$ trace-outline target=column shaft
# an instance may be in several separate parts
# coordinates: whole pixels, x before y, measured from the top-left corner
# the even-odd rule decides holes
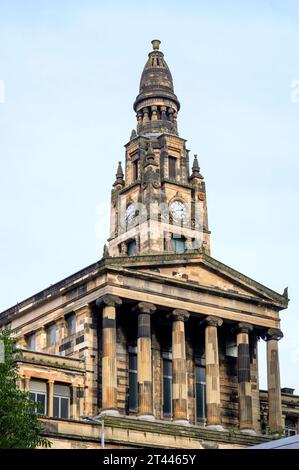
[[[217,327],[222,325],[223,321],[221,319],[214,317],[207,317],[206,321],[205,336],[205,352],[206,374],[206,399],[207,421],[207,425],[221,425],[221,412],[220,389],[219,359],[218,348],[218,340]]]
[[[153,416],[153,395],[152,372],[152,362],[151,339],[151,331],[150,314],[156,310],[154,305],[142,302],[137,305],[138,310],[139,308],[138,319],[137,357],[137,369],[138,391],[138,407],[139,415],[148,416]]]
[[[282,418],[281,391],[280,384],[280,371],[279,364],[278,341],[283,335],[280,330],[270,329],[267,336],[267,367],[268,389],[269,425],[270,432],[280,431],[283,429]]]
[[[250,373],[250,364],[249,341],[249,333],[252,329],[252,325],[240,323],[237,329],[237,342],[238,354],[237,365],[238,383],[239,405],[239,424],[240,430],[253,430],[252,396],[251,380]]]
[[[96,301],[97,306],[103,306],[102,321],[102,411],[109,410],[113,410],[117,413],[117,375],[116,352],[116,306],[121,304],[121,299],[111,295],[106,295]]]
[[[71,387],[71,418],[74,419],[78,419],[78,411],[77,413],[78,407],[77,388],[77,386],[73,385]]]
[[[49,417],[53,417],[53,411],[54,393],[54,381],[52,380],[48,380],[48,395],[47,410],[47,414]]]
[[[189,318],[189,313],[183,310],[173,310],[172,337],[172,382],[173,416],[174,421],[180,421],[187,422],[187,403],[188,395],[187,378],[186,359],[185,336],[185,329],[184,322]]]

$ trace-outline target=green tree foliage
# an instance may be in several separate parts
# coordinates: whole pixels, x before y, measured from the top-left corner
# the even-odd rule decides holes
[[[0,340],[4,346],[4,360],[0,361],[0,448],[4,449],[31,448],[36,448],[37,446],[46,447],[50,447],[51,443],[45,438],[41,436],[42,424],[37,418],[37,414],[33,411],[33,404],[29,397],[29,393],[21,391],[18,387],[17,383],[18,375],[18,370],[16,362],[16,357],[21,354],[17,347],[16,341],[13,337],[11,330],[2,330],[0,333]]]

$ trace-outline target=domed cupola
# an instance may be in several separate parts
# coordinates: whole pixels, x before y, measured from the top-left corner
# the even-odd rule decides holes
[[[149,54],[148,59],[141,76],[139,93],[134,104],[134,109],[137,114],[137,128],[138,134],[157,134],[165,132],[172,133],[177,135],[177,113],[181,107],[177,97],[174,93],[172,76],[168,66],[164,59],[163,53],[159,50],[160,40],[152,40],[153,50]]]

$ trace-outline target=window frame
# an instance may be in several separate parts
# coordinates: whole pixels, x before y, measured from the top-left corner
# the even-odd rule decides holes
[[[195,407],[196,423],[205,423],[207,418],[206,399],[206,368],[204,359],[200,359],[199,358],[195,359],[194,375],[195,391]],[[203,369],[205,375],[204,380],[197,380],[197,368]],[[202,416],[199,416],[198,411],[199,406],[198,399],[198,389],[200,385],[201,407],[203,411],[203,412]]]
[[[56,394],[54,394],[53,397],[53,417],[59,419],[66,419],[66,420],[70,419],[70,397]],[[68,401],[68,406],[67,411],[68,409],[68,415],[66,418],[62,418],[61,415],[61,399],[64,399]],[[59,409],[58,416],[55,415],[54,408],[54,399],[57,398],[58,398],[59,402],[58,411]]]
[[[71,336],[75,334],[76,334],[76,314],[73,312],[65,317],[66,329],[67,337]],[[71,328],[69,328],[70,320],[71,320]],[[72,321],[72,320],[74,320],[74,324]]]
[[[173,156],[168,156],[168,176],[170,180],[176,180],[177,174],[177,158]]]
[[[26,346],[27,350],[35,352],[36,350],[36,332],[33,332],[26,336]],[[32,349],[30,342],[30,341],[33,337],[34,339],[34,346]]]
[[[57,328],[55,323],[51,324],[46,326],[46,332],[47,346],[48,348],[52,346],[56,343],[57,335]],[[55,336],[53,341],[52,343],[51,335],[51,331],[55,331]]]
[[[37,406],[34,406],[33,409],[36,414],[42,416],[47,416],[47,403],[48,399],[47,394],[46,392],[33,391],[29,390],[29,394],[30,400],[34,403],[39,403],[37,399],[37,395],[40,395],[44,397],[44,413],[41,412],[37,410]],[[31,397],[31,395],[35,395],[35,399],[33,400]]]
[[[129,376],[128,379],[129,385],[129,389],[128,408],[129,412],[137,412],[138,410],[138,370],[137,359],[138,361],[137,352],[137,347],[135,347],[129,346],[128,351],[128,372]],[[133,408],[130,401],[131,395],[131,387],[135,387],[136,393],[136,404]],[[132,369],[130,367],[130,357],[132,357],[133,355],[136,360],[136,368]],[[131,379],[131,378],[134,373],[134,381],[132,384]]]
[[[170,352],[165,352],[162,355],[162,408],[162,416],[167,418],[171,418],[173,415],[173,399],[172,386],[173,382],[172,365],[172,353]],[[165,387],[165,380],[169,380],[169,388],[170,394],[167,400],[169,403],[170,412],[166,412],[165,409],[166,405],[165,400],[166,397],[165,392],[166,394]],[[165,364],[166,360],[170,365],[171,375],[166,375],[165,372]]]

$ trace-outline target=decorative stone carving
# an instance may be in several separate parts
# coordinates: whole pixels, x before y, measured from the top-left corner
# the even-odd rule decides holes
[[[122,303],[121,297],[120,299],[119,297],[109,294],[105,294],[105,295],[96,300],[96,304],[98,307],[109,306],[119,307]]]

